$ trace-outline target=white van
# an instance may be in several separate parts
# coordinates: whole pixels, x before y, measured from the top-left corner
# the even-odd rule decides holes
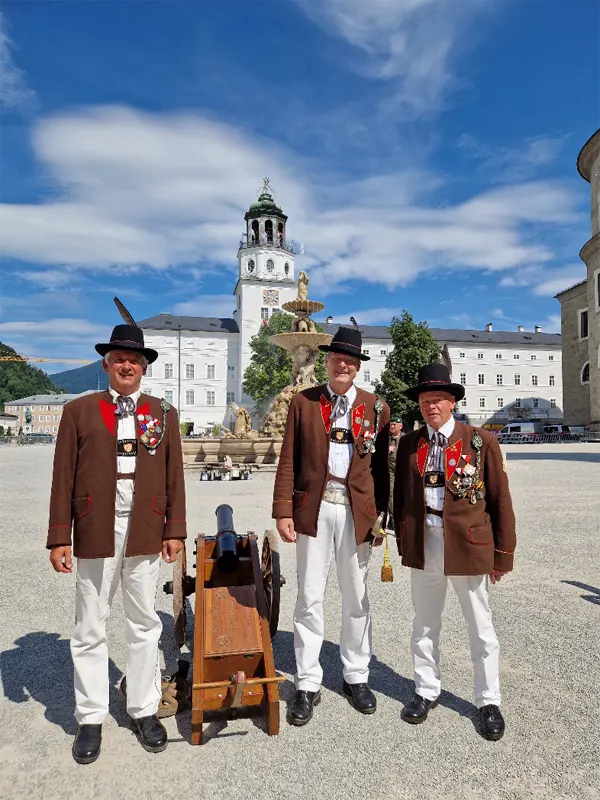
[[[541,422],[537,421],[524,421],[526,422],[511,423],[505,426],[498,435],[498,440],[500,443],[515,442],[513,443],[531,442],[538,438],[543,432],[543,426]]]

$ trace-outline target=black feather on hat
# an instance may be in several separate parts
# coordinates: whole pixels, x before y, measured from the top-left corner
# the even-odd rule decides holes
[[[145,347],[143,332],[136,324],[134,319],[124,305],[115,296],[114,301],[122,316],[126,323],[114,327],[109,343],[99,343],[95,345],[96,351],[104,358],[108,352],[114,350],[129,350],[141,353],[147,359],[148,363],[153,363],[158,357],[158,352],[150,348]]]

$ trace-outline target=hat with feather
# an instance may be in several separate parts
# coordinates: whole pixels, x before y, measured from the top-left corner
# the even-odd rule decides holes
[[[126,324],[121,324],[114,327],[110,339],[109,343],[99,343],[94,346],[96,350],[103,358],[109,352],[113,350],[127,350],[139,352],[147,359],[148,363],[153,363],[158,357],[158,352],[150,348],[145,347],[143,331],[138,326],[130,313],[118,298],[114,297],[114,301],[118,309]]]

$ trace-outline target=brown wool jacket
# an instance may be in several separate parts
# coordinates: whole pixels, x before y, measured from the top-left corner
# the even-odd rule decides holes
[[[481,451],[481,478],[485,484],[484,498],[472,505],[468,498],[457,498],[449,491],[447,479],[443,513],[444,537],[444,570],[446,575],[487,575],[494,569],[510,571],[513,567],[513,556],[516,545],[515,520],[507,477],[499,444],[495,436],[487,431],[457,422],[445,454],[446,478],[452,469],[451,460],[464,464],[455,458],[458,447],[463,454],[472,456],[470,463],[475,464],[475,452],[471,443],[474,433],[478,432],[484,442]],[[398,551],[405,566],[424,569],[424,535],[426,515],[423,478],[421,474],[429,443],[427,426],[403,436],[398,446],[393,505]],[[419,442],[422,450],[418,458]]]
[[[295,395],[290,406],[275,482],[272,514],[274,518],[293,517],[296,532],[316,537],[318,516],[327,481],[328,470],[330,417],[332,409],[326,384],[306,390]],[[357,396],[352,408],[352,422],[355,445],[348,475],[348,489],[355,527],[356,542],[360,544],[372,538],[371,532],[379,511],[387,512],[389,493],[388,449],[390,411],[385,402],[379,417],[379,430],[376,439],[376,453],[362,456],[358,452],[364,445],[365,431],[374,431],[376,396],[357,387]]]
[[[88,395],[70,402],[65,407],[57,436],[50,504],[50,513],[47,548],[71,544],[73,528],[74,555],[81,558],[113,557],[114,551],[115,502],[117,476],[116,434],[117,420],[111,394],[107,391]],[[177,413],[172,407],[166,414],[166,430],[164,438],[153,457],[140,441],[140,431],[136,421],[137,452],[134,503],[125,556],[155,555],[161,551],[163,539],[186,539],[184,478],[181,443]],[[142,393],[139,398],[136,413],[150,414],[157,419],[163,418],[159,399]]]

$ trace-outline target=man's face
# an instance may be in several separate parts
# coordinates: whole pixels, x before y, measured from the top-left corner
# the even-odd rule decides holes
[[[115,350],[108,353],[103,362],[104,371],[108,374],[111,387],[121,395],[131,395],[139,389],[142,377],[146,374],[147,366],[144,357],[136,351],[124,350]]]
[[[334,352],[327,354],[325,361],[329,380],[333,388],[337,388],[340,393],[344,393],[352,386],[360,367],[360,360],[356,357]]]
[[[403,423],[395,422],[391,422],[390,425],[390,430],[391,434],[393,437],[397,437],[401,434],[403,426]]]
[[[419,403],[423,419],[436,431],[449,420],[455,405],[455,398],[449,393],[441,391],[430,391],[419,394]]]

